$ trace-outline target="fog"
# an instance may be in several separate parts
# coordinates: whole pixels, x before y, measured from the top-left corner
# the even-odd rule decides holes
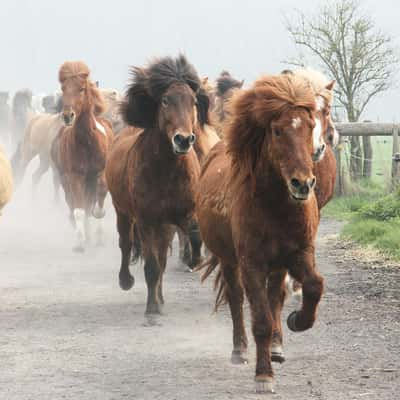
[[[315,0],[286,0],[278,1],[254,0],[245,2],[230,0],[183,1],[179,0],[159,1],[155,0],[139,1],[116,0],[112,1],[99,0],[93,1],[71,0],[64,2],[49,0],[2,0],[0,13],[1,63],[0,89],[14,91],[22,87],[29,87],[36,93],[45,93],[57,90],[57,69],[62,62],[68,59],[83,59],[92,68],[93,78],[100,81],[102,86],[123,89],[128,78],[128,65],[141,65],[155,55],[174,55],[181,51],[185,53],[203,75],[215,78],[222,69],[228,69],[238,77],[250,82],[263,72],[278,72],[286,65],[281,62],[295,55],[296,51],[285,29],[284,16],[291,16],[295,7],[307,12],[312,12],[320,2]],[[361,5],[376,22],[377,27],[394,37],[395,45],[399,45],[399,16],[398,3],[393,0],[363,0]],[[400,120],[399,106],[400,96],[398,86],[376,99],[364,113],[363,118],[385,121]]]

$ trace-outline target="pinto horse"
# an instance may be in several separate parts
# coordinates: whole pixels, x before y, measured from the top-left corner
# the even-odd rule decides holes
[[[90,216],[100,219],[105,216],[104,203],[107,192],[104,171],[107,153],[113,139],[111,124],[99,116],[104,110],[103,99],[94,83],[89,78],[89,68],[82,62],[64,62],[59,71],[59,80],[62,88],[63,104],[62,116],[66,127],[62,128],[52,144],[51,153],[52,160],[58,171],[66,200],[71,212],[71,219],[76,229],[76,244],[73,249],[80,252],[85,250],[85,243],[89,235],[88,225]],[[97,232],[99,245],[102,241],[102,230],[100,225]]]
[[[122,108],[122,114],[127,124],[143,129],[124,133],[116,139],[107,162],[106,171],[107,182],[117,214],[117,226],[122,257],[119,278],[121,289],[128,290],[134,285],[134,279],[129,270],[132,247],[139,242],[142,246],[138,250],[144,261],[145,277],[148,289],[146,314],[159,314],[163,303],[162,280],[166,265],[168,249],[177,226],[190,238],[192,250],[192,265],[196,265],[200,259],[201,242],[194,216],[195,200],[195,192],[200,172],[200,165],[193,146],[196,139],[195,128],[206,123],[205,117],[208,106],[208,98],[203,91],[199,77],[193,66],[181,55],[175,59],[167,57],[156,60],[145,68],[133,68],[133,80],[126,94],[126,100]],[[135,233],[139,236],[139,240],[134,239]]]
[[[311,328],[316,318],[316,311],[323,289],[323,280],[315,268],[315,241],[319,220],[318,204],[313,190],[316,181],[313,171],[313,159],[315,152],[313,133],[316,123],[316,106],[315,95],[309,84],[294,75],[263,76],[249,89],[238,92],[233,101],[231,120],[224,134],[226,145],[220,143],[213,148],[203,166],[197,193],[196,211],[203,240],[212,255],[208,263],[204,278],[218,267],[219,290],[216,306],[226,299],[230,307],[233,324],[233,343],[232,362],[238,363],[246,361],[247,340],[243,318],[244,291],[250,303],[253,333],[257,349],[256,376],[256,388],[258,392],[272,391],[273,374],[271,359],[274,348],[274,337],[281,332],[280,314],[284,297],[284,278],[288,272],[303,285],[303,304],[301,310],[293,312],[288,319],[288,327],[294,331],[301,331]]]

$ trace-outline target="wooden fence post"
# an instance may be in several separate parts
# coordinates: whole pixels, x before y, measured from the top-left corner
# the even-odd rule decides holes
[[[399,129],[398,125],[394,125],[393,130],[393,134],[392,157],[392,174],[391,172],[392,179],[392,183],[391,187],[393,191],[398,185],[400,181],[400,164],[399,141]]]
[[[342,165],[342,154],[344,150],[343,145],[344,147],[344,141],[343,136],[340,136],[338,145],[334,152],[335,153],[336,161],[336,173],[335,192],[336,196],[341,196],[345,194],[344,187]]]

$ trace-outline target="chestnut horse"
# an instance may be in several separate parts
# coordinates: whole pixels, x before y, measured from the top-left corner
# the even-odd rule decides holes
[[[316,150],[313,143],[314,129],[316,125],[316,104],[314,92],[304,79],[291,75],[263,76],[249,89],[238,92],[233,101],[230,122],[223,134],[227,144],[220,143],[213,148],[203,166],[197,193],[196,211],[203,240],[212,254],[204,278],[219,266],[218,276],[220,287],[216,304],[220,304],[224,298],[229,302],[233,323],[233,343],[232,362],[237,363],[246,361],[247,341],[243,318],[244,290],[250,304],[253,333],[257,349],[256,378],[256,388],[259,392],[272,391],[273,374],[271,360],[274,350],[276,336],[281,336],[281,320],[280,316],[285,290],[284,281],[287,271],[303,285],[303,304],[301,310],[293,312],[288,319],[288,327],[294,331],[301,331],[311,328],[316,318],[316,309],[323,291],[323,279],[315,269],[315,241],[319,220],[318,206],[313,189],[316,181],[313,172],[313,160]]]
[[[58,171],[66,200],[71,212],[71,218],[75,226],[76,234],[76,244],[73,249],[79,251],[85,251],[85,242],[89,235],[88,224],[90,215],[100,220],[105,215],[104,202],[107,192],[104,171],[107,153],[113,139],[113,134],[110,122],[98,116],[104,111],[103,99],[94,83],[89,78],[90,70],[82,61],[64,62],[59,71],[59,80],[62,88],[63,104],[63,120],[67,126],[61,129],[52,146],[51,153],[52,159]],[[100,225],[98,232],[98,244],[102,242],[102,231]]]
[[[145,68],[133,68],[133,80],[128,90],[122,110],[123,117],[129,125],[142,128],[141,131],[122,134],[115,141],[106,165],[106,178],[117,214],[117,226],[120,238],[119,242],[122,256],[119,278],[121,289],[128,290],[134,285],[134,279],[129,270],[131,251],[135,241],[132,232],[137,233],[141,245],[140,254],[144,261],[145,276],[148,289],[146,314],[159,314],[163,303],[162,280],[166,265],[168,251],[176,226],[189,236],[193,252],[191,262],[193,266],[199,262],[201,243],[197,226],[194,219],[195,191],[200,171],[199,161],[193,147],[196,137],[195,130],[198,123],[200,127],[206,123],[205,116],[208,109],[208,98],[202,89],[200,80],[193,66],[182,55],[175,59],[167,57],[156,60]]]

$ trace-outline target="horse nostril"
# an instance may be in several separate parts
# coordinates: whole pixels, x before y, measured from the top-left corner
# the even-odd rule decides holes
[[[300,181],[298,179],[294,178],[292,179],[291,180],[291,185],[296,188],[299,188],[301,185]]]
[[[184,143],[184,138],[181,134],[177,133],[173,138],[173,140],[174,144],[178,146],[179,147],[181,147]]]
[[[191,134],[189,137],[189,144],[191,145],[195,143],[196,139],[196,138],[195,134]]]
[[[308,180],[308,184],[310,188],[310,189],[314,188],[314,187],[316,183],[316,179],[315,177],[310,180]]]

